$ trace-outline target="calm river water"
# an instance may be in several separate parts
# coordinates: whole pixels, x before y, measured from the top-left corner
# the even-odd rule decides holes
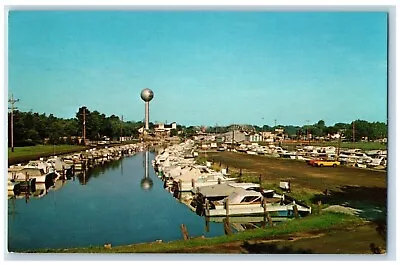
[[[167,191],[163,189],[163,183],[155,174],[153,168],[149,165],[149,179],[154,183],[148,191],[142,188],[145,175],[144,163],[145,153],[141,152],[90,170],[84,177],[82,174],[65,181],[58,180],[55,187],[50,189],[43,197],[34,197],[8,200],[8,251],[17,251],[47,248],[59,248],[97,246],[107,243],[114,245],[120,245],[154,241],[160,239],[167,241],[182,239],[180,225],[185,224],[190,236],[203,236],[210,237],[224,234],[223,224],[210,222],[210,230],[206,233],[204,218],[196,215],[189,208],[178,201]],[[154,158],[154,153],[149,152],[149,162]]]

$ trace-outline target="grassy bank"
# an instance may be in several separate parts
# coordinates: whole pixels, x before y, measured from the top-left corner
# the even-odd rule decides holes
[[[88,148],[84,146],[72,145],[35,145],[37,146],[15,147],[13,152],[11,152],[11,148],[8,149],[8,164],[14,164],[24,162],[31,160],[39,159],[41,157],[45,157],[80,151],[87,149]]]
[[[231,235],[227,235],[210,238],[193,238],[185,241],[181,240],[168,242],[154,243],[147,243],[112,247],[111,249],[102,246],[82,248],[54,249],[37,250],[26,252],[41,253],[176,253],[185,252],[185,250],[205,246],[215,246],[238,241],[242,242],[259,239],[271,239],[282,236],[300,232],[315,232],[328,231],[337,228],[350,227],[366,223],[365,221],[357,217],[344,214],[327,212],[320,215],[312,215],[304,218],[292,220],[275,226],[271,228],[250,230],[241,232]],[[190,234],[190,228],[188,230]]]

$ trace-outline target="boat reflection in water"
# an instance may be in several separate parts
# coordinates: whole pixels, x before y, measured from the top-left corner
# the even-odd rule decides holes
[[[79,171],[76,171],[76,177],[81,185],[87,185],[87,183],[91,180],[89,179],[100,177],[108,170],[117,169],[122,167],[122,157],[118,158],[120,159],[115,159],[108,162],[104,164],[99,164],[92,168],[87,169],[83,169]],[[73,176],[73,181],[75,180],[75,176]]]
[[[149,176],[149,152],[147,149],[143,154],[143,163],[145,171],[144,170],[145,174],[144,177],[141,181],[141,186],[143,190],[151,190],[153,183],[152,179]]]
[[[223,223],[229,225],[232,231],[237,232],[254,229],[264,228],[270,226],[265,218],[261,216],[233,216],[228,218],[224,217],[209,217],[209,222]],[[292,218],[284,217],[271,217],[272,224],[275,225],[289,220]]]
[[[17,190],[12,191],[8,190],[8,198],[11,199],[25,199],[25,202],[28,203],[30,198],[32,197],[37,198],[41,198],[48,194],[49,190],[57,190],[63,186],[66,181],[62,179],[58,179],[56,180],[51,182],[41,183],[35,183],[34,186],[28,186],[22,187]]]

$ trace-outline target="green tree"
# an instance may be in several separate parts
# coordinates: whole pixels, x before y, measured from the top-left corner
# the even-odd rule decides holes
[[[171,137],[179,135],[178,134],[178,130],[176,129],[171,129],[170,134]]]

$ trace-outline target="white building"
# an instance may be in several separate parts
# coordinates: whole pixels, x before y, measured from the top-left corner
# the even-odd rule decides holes
[[[162,135],[170,135],[170,131],[177,128],[177,124],[178,123],[174,122],[170,124],[168,124],[160,123],[155,125],[155,126],[154,130],[155,134]]]
[[[253,142],[259,142],[263,140],[263,138],[261,134],[255,133],[248,133],[250,134],[246,134],[246,141]]]

